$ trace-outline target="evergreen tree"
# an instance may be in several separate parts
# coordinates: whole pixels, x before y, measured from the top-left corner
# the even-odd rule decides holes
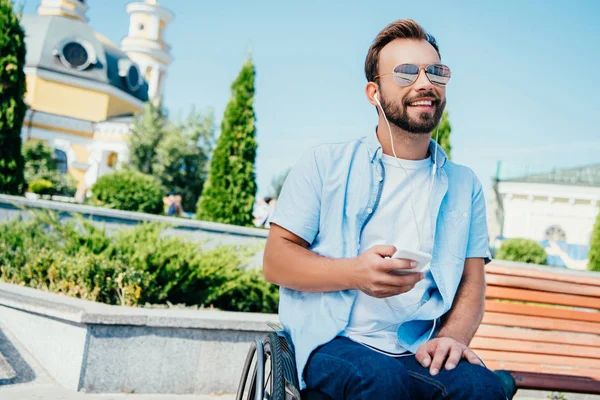
[[[133,169],[146,174],[153,174],[153,168],[157,161],[157,152],[158,146],[165,136],[166,132],[166,124],[167,120],[162,105],[154,106],[149,100],[145,106],[143,113],[137,116],[135,120],[130,139],[129,155],[129,168]]]
[[[0,193],[13,194],[22,194],[24,189],[24,176],[23,172],[24,162],[21,152],[21,131],[26,109],[23,97],[26,89],[24,69],[26,49],[24,39],[24,33],[14,12],[10,0],[0,0]]]
[[[255,76],[255,68],[250,58],[243,66],[238,76],[231,86],[232,97],[226,108],[221,127],[221,133],[212,160],[208,180],[199,201],[198,211],[196,215],[198,219],[240,225],[252,225],[252,212],[256,195],[255,170],[254,166],[257,146],[255,138],[255,114],[253,106],[255,88],[254,84]]]
[[[600,272],[600,213],[599,213],[596,220],[590,243],[589,258],[588,269],[594,271]]]
[[[438,142],[445,152],[449,159],[451,159],[451,150],[452,148],[450,138],[451,130],[452,130],[448,116],[448,111],[444,111],[442,118],[440,122],[437,134],[439,135]],[[431,134],[435,141],[436,133],[435,129]]]

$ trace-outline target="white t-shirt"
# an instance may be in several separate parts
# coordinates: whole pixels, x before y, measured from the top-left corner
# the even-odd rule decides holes
[[[419,250],[431,254],[433,244],[431,220],[428,210],[430,192],[432,163],[431,158],[416,161],[397,159],[383,154],[385,178],[379,205],[362,232],[360,247],[360,254],[376,245],[393,245],[400,249]],[[424,294],[434,284],[428,264],[423,271],[427,275],[413,289],[406,293],[384,299],[373,298],[360,291],[350,316],[349,324],[342,334],[353,340],[393,355],[398,355],[406,351],[397,341],[397,329],[402,322],[409,320],[412,314],[418,309]],[[421,235],[420,242],[418,231]],[[404,168],[399,166],[398,161]]]

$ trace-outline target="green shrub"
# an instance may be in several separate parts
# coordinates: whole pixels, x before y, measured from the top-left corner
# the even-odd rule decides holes
[[[41,195],[52,194],[54,189],[54,184],[46,179],[39,179],[33,181],[29,183],[28,190],[33,193]]]
[[[51,212],[35,212],[32,217],[21,221],[14,220],[0,225],[0,280],[90,300],[119,305],[163,304],[168,303],[214,307],[229,311],[277,312],[278,296],[277,287],[265,281],[260,270],[244,268],[257,249],[246,246],[222,246],[207,250],[203,248],[202,243],[183,241],[179,238],[163,235],[166,226],[154,223],[142,224],[109,237],[104,231],[80,216],[65,220]]]
[[[163,191],[157,179],[149,175],[146,175],[139,172],[127,170],[122,170],[100,177],[96,182],[91,189],[92,193],[91,203],[95,205],[122,210],[158,214],[162,213],[163,209]]]
[[[505,240],[501,245],[496,254],[496,259],[527,263],[545,265],[546,263],[547,256],[543,247],[536,241],[528,239],[515,238]]]
[[[589,258],[588,269],[594,271],[600,272],[600,213],[598,213],[596,221],[590,242]]]

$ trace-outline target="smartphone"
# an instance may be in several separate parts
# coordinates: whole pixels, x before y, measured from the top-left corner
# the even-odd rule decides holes
[[[400,275],[413,273],[422,271],[425,267],[430,262],[432,258],[431,254],[419,251],[403,249],[399,249],[391,258],[396,258],[412,260],[416,262],[417,266],[411,269],[403,269],[395,270],[390,273]]]

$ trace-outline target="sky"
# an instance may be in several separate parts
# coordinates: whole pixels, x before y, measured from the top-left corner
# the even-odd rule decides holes
[[[412,18],[437,38],[444,63],[452,67],[452,79],[447,88],[447,107],[452,128],[452,161],[471,167],[488,190],[500,160],[506,171],[518,172],[542,168],[579,166],[600,162],[600,130],[597,119],[600,114],[600,1],[586,0],[423,1],[245,0],[212,1],[198,0],[162,0],[159,4],[175,13],[174,21],[167,27],[165,41],[172,46],[174,61],[169,67],[163,100],[172,116],[185,115],[192,109],[214,111],[218,128],[230,95],[230,86],[250,52],[257,70],[255,103],[258,148],[256,166],[259,197],[270,194],[272,179],[294,164],[303,152],[316,144],[344,141],[372,134],[378,115],[365,96],[364,60],[369,46],[379,31],[389,23],[400,18]],[[89,0],[89,25],[118,44],[128,31],[129,19],[124,7],[131,0]],[[27,0],[24,13],[34,13],[40,1]]]

